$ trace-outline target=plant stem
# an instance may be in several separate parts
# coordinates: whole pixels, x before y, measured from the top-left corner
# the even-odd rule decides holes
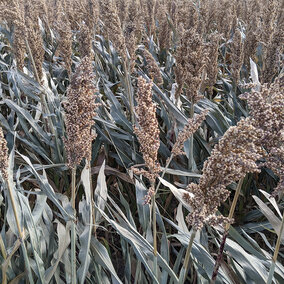
[[[161,175],[161,178],[163,178],[172,160],[174,155],[172,153],[169,159],[168,159],[165,167]],[[158,191],[161,183],[160,179],[157,185],[155,191],[155,195]]]
[[[221,262],[223,255],[225,245],[228,234],[230,227],[230,223],[227,223],[225,227],[225,229],[222,240],[220,244],[219,250],[216,261],[214,267],[211,279],[210,284],[214,284],[217,278],[218,272]],[[240,194],[244,179],[245,178],[241,178],[238,183],[235,193],[232,205],[231,206],[228,218],[231,220],[234,214],[237,202],[238,199]]]
[[[76,225],[74,220],[72,220],[71,227],[71,283],[74,284],[76,283]],[[71,202],[75,218],[76,218],[76,210],[75,206],[76,192],[76,167],[74,168],[72,168],[71,195]]]
[[[196,169],[196,165],[195,164],[193,151],[194,143],[194,139],[193,135],[191,135],[190,140],[189,156],[190,164],[190,169],[193,173]],[[190,113],[190,118],[192,119],[194,115],[194,105],[193,100],[191,100]]]
[[[20,241],[25,261],[25,266],[28,272],[29,283],[33,284],[34,283],[32,275],[31,267],[29,263],[29,260],[26,247],[24,241],[24,236],[20,226],[20,223],[17,210],[16,204],[13,192],[12,185],[9,178],[7,180],[7,185],[10,197],[10,199],[13,211],[16,224],[18,231]],[[7,276],[3,277],[6,278],[6,277]]]
[[[180,273],[179,284],[183,284],[185,282],[187,273],[188,271],[190,256],[194,240],[195,237],[197,232],[194,228],[190,237],[188,246],[186,252],[185,259],[183,265],[183,266]]]
[[[278,255],[280,247],[280,245],[284,228],[284,210],[283,213],[281,225],[277,240],[274,253],[272,260],[272,262],[270,268],[269,274],[267,282],[267,284],[271,284],[272,282],[273,277],[276,265]]]
[[[235,211],[236,206],[241,190],[244,180],[244,178],[241,178],[238,183],[237,186],[234,197],[233,202],[231,206],[230,211],[228,217],[230,219],[232,219]],[[230,223],[228,223],[225,228],[226,230],[227,231],[228,231],[230,227]]]
[[[154,274],[158,279],[158,273],[157,256],[157,234],[156,217],[156,209],[155,192],[152,197],[152,217],[153,225],[152,223],[153,229],[153,247],[154,265]],[[151,185],[154,186],[154,185],[155,184]]]
[[[226,230],[225,230],[223,235],[222,240],[220,244],[219,250],[216,261],[214,267],[210,283],[211,284],[215,283],[218,273],[219,268],[222,260],[223,254],[224,249],[226,241],[228,235],[228,231]]]
[[[90,181],[91,197],[90,196],[91,200],[90,202],[91,202],[90,206],[91,214],[93,220],[93,224],[89,224],[93,227],[93,230],[92,230],[96,238],[96,226],[95,211],[94,194],[92,186],[93,185],[92,180],[91,162],[92,161],[90,161],[85,160],[87,161],[85,162],[89,164],[88,165],[90,173]]]

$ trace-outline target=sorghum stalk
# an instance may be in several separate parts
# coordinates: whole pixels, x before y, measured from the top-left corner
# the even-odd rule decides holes
[[[173,152],[170,157],[169,157],[167,161],[164,169],[161,175],[161,178],[163,178],[172,160],[174,156]],[[158,191],[161,183],[160,179],[157,185],[155,191],[155,195]]]
[[[274,254],[272,259],[272,263],[271,264],[268,278],[267,283],[267,284],[271,284],[275,269],[277,259],[280,247],[280,245],[284,228],[284,212],[283,210],[282,220],[280,229],[276,244]]]
[[[230,223],[227,223],[225,226],[225,231],[224,231],[222,240],[220,244],[218,255],[215,263],[211,279],[210,284],[214,284],[216,280],[221,262],[225,245],[226,241],[229,231],[230,227]],[[232,205],[231,206],[228,218],[231,219],[232,219],[234,214],[238,198],[240,194],[244,179],[245,178],[241,178],[238,183],[235,193]]]
[[[89,224],[93,226],[93,230],[92,230],[96,238],[96,227],[95,210],[95,205],[93,201],[94,201],[94,192],[95,191],[91,190],[91,196],[90,195],[91,201],[90,207],[92,219],[92,224]],[[92,161],[88,160],[85,162],[88,164],[88,168],[90,172],[89,175],[90,173],[90,181],[89,179],[90,184],[90,188],[92,189],[93,184],[92,181],[91,163],[91,162]]]
[[[96,114],[95,109],[99,105],[95,103],[95,98],[94,93],[96,89],[93,83],[94,76],[92,68],[92,63],[89,57],[85,56],[81,61],[71,79],[71,82],[67,91],[67,102],[65,103],[66,117],[66,127],[67,139],[64,139],[65,147],[67,154],[67,163],[72,173],[71,198],[71,202],[74,214],[76,215],[75,201],[76,197],[76,168],[81,162],[84,157],[87,163],[91,160],[92,140],[97,136],[92,132],[93,118]],[[71,226],[71,266],[72,284],[76,282],[76,225],[75,221],[72,221]]]
[[[15,201],[14,196],[12,190],[12,186],[9,180],[9,177],[7,180],[7,185],[10,197],[11,203],[12,206],[15,219],[17,228],[18,230],[19,237],[22,243],[23,239],[23,236],[22,231],[20,225],[20,223],[17,210]]]
[[[153,250],[154,262],[153,260],[154,266],[154,274],[157,278],[158,274],[157,256],[157,232],[156,215],[156,197],[155,192],[152,197],[152,210],[153,218],[152,216],[153,225],[152,223],[153,229]],[[152,184],[152,187],[154,187],[154,184]]]
[[[157,277],[157,243],[156,218],[155,195],[155,181],[157,176],[160,171],[160,166],[157,160],[158,151],[160,144],[159,133],[159,129],[158,122],[156,116],[156,106],[152,99],[152,82],[148,83],[144,78],[140,77],[138,79],[138,87],[137,106],[135,109],[137,114],[138,120],[138,126],[134,126],[134,131],[137,136],[146,166],[147,166],[148,170],[143,170],[132,168],[133,172],[137,174],[143,174],[150,182],[150,187],[146,199],[146,203],[150,203],[152,200],[152,212],[153,240],[153,244],[154,266],[155,266],[154,270]]]
[[[0,247],[1,253],[3,257],[4,261],[5,262],[7,258],[7,255],[4,242],[2,237],[0,234]],[[2,264],[2,282],[3,284],[7,284],[7,276],[5,272],[3,273],[4,268]]]
[[[190,256],[194,240],[195,236],[197,232],[197,230],[193,229],[192,233],[190,237],[188,246],[186,252],[185,259],[183,265],[183,266],[180,273],[179,284],[183,284],[185,281],[189,265]]]
[[[193,139],[193,135],[191,135],[190,140],[189,158],[190,162],[190,169],[191,171],[195,171],[196,170],[196,166],[193,153],[193,149],[194,145],[193,144],[194,140]],[[194,103],[193,99],[191,99],[190,114],[190,118],[192,119],[194,115]]]
[[[76,282],[76,225],[74,220],[72,220],[71,227],[71,278],[72,284],[75,284]],[[71,169],[72,173],[71,190],[71,202],[73,210],[74,217],[76,218],[76,210],[75,206],[76,192],[76,167],[75,167]]]

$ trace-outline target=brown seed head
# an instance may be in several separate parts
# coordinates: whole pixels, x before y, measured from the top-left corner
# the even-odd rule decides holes
[[[171,30],[169,26],[168,20],[167,9],[166,5],[161,5],[161,6],[158,12],[159,12],[158,23],[159,27],[158,32],[158,37],[159,45],[161,50],[165,49],[169,49],[171,40]]]
[[[264,165],[271,169],[279,176],[280,180],[274,194],[284,191],[283,185],[284,173],[284,121],[284,76],[282,73],[269,88],[265,85],[262,86],[261,91],[253,91],[250,93],[242,95],[241,98],[247,100],[250,110],[250,115],[251,115],[254,127],[261,130],[263,134],[258,141],[258,145],[263,146],[266,152],[264,156],[265,156],[266,161]]]
[[[92,29],[84,22],[82,22],[79,32],[78,40],[79,46],[79,52],[82,58],[86,56],[89,57],[91,56],[92,50]]]
[[[142,174],[150,180],[151,184],[154,183],[158,173],[160,172],[160,166],[157,160],[158,151],[160,146],[159,132],[159,128],[158,123],[156,116],[156,104],[152,100],[152,83],[147,83],[145,79],[139,76],[138,81],[137,106],[135,109],[138,119],[138,127],[134,126],[134,132],[137,136],[138,140],[140,144],[140,151],[142,152],[145,163],[148,170],[138,170],[133,168],[134,172],[138,174]]]
[[[43,42],[39,24],[38,1],[32,0],[34,1],[27,1],[25,5],[25,22],[28,38],[27,40],[30,47],[35,64],[35,71],[38,75],[38,79],[41,80],[43,75],[42,69],[42,65],[44,58],[44,53]]]
[[[235,16],[234,8],[234,4],[232,1],[228,0],[220,0],[215,2],[217,2],[217,9],[216,18],[217,28],[218,32],[223,34],[224,38],[227,39],[230,37],[230,33],[232,29],[233,24],[235,20]]]
[[[262,76],[262,82],[265,83],[270,83],[274,80],[273,79],[277,74],[283,67],[284,63],[283,59],[281,59],[283,55],[284,41],[284,21],[281,27],[281,25],[276,29],[275,30],[272,35],[271,40],[267,46],[265,54],[264,63],[264,68]]]
[[[27,35],[26,30],[24,18],[24,11],[22,3],[16,0],[12,0],[5,3],[0,3],[0,18],[5,19],[9,25],[13,26],[14,30],[12,37],[12,46],[13,50],[16,60],[18,69],[23,71],[25,56],[26,48],[25,39]]]
[[[163,79],[160,72],[160,69],[155,59],[149,51],[145,49],[144,48],[142,52],[146,62],[146,68],[149,76],[156,84],[160,85],[163,83]]]
[[[209,36],[209,41],[207,51],[207,56],[206,69],[207,77],[206,84],[208,87],[209,94],[211,94],[212,96],[213,91],[213,87],[215,84],[217,79],[218,71],[218,59],[219,51],[218,53],[220,38],[221,40],[221,35],[217,33],[214,33]]]
[[[132,73],[134,71],[136,54],[137,45],[141,38],[142,32],[142,22],[140,9],[139,5],[138,0],[131,0],[129,4],[127,17],[124,30],[124,36],[127,49],[129,55],[130,65],[130,69]]]
[[[194,104],[202,97],[199,93],[200,87],[202,83],[203,73],[205,67],[206,59],[204,55],[205,51],[204,44],[202,39],[200,35],[196,33],[195,29],[191,29],[184,32],[181,38],[180,44],[177,50],[176,60],[175,75],[178,86],[176,93],[176,97],[178,97],[182,91],[183,87],[185,87],[187,96]]]
[[[125,24],[127,13],[128,15],[128,10],[130,2],[129,0],[115,0],[116,5],[118,13],[118,14],[122,27],[123,28]]]
[[[231,45],[231,62],[232,60],[231,67],[232,77],[237,84],[240,79],[240,72],[243,64],[244,56],[244,43],[243,41],[241,32],[238,30],[236,30],[234,35],[232,44]]]
[[[140,0],[140,2],[141,8],[143,12],[143,23],[145,26],[149,37],[155,34],[155,13],[156,1],[158,0]]]
[[[2,174],[3,179],[6,180],[8,179],[8,150],[7,143],[4,137],[3,130],[0,126],[0,174]]]
[[[122,29],[120,20],[115,3],[111,0],[101,0],[99,1],[100,5],[100,13],[101,19],[104,24],[104,35],[110,40],[111,40],[114,46],[120,55],[121,56],[125,59],[126,57],[126,47],[125,40]]]
[[[244,47],[245,45],[244,52],[244,63],[248,68],[250,63],[250,58],[254,59],[254,58],[256,51],[257,46],[260,40],[260,36],[261,32],[260,27],[260,21],[259,16],[257,13],[253,12],[253,8],[249,9],[248,17],[249,19],[247,26],[247,28],[245,42]]]
[[[271,40],[272,35],[274,32],[276,28],[277,9],[278,7],[277,0],[266,0],[264,4],[262,6],[261,18],[262,20],[261,24],[262,36],[262,42],[266,45],[268,45]]]
[[[54,24],[59,37],[58,47],[57,50],[59,54],[62,58],[69,75],[70,75],[72,71],[71,68],[72,62],[71,58],[72,54],[72,36],[71,25],[69,21],[66,13],[63,6],[62,6],[59,1],[58,9],[58,13],[57,20]]]
[[[205,119],[206,116],[208,112],[207,110],[204,111],[194,117],[189,119],[187,124],[184,126],[183,130],[179,133],[176,141],[172,149],[172,154],[175,156],[179,155],[183,155],[184,153],[182,149],[184,144],[197,130]]]
[[[229,192],[226,188],[229,184],[240,179],[250,172],[259,172],[256,161],[260,159],[263,153],[262,148],[256,145],[256,143],[262,135],[262,131],[254,127],[251,120],[248,118],[240,121],[236,126],[230,127],[212,151],[210,156],[203,166],[203,173],[198,185],[192,183],[188,185],[188,190],[194,194],[194,198],[189,197],[189,195],[185,195],[185,199],[194,210],[188,215],[188,222],[197,229],[202,228],[203,224],[206,223],[213,225],[220,224],[233,221],[221,216],[216,216],[217,208],[229,197]]]
[[[70,85],[67,90],[67,102],[64,106],[66,113],[66,127],[67,139],[64,141],[67,154],[68,167],[73,168],[79,164],[83,158],[90,160],[91,158],[91,154],[92,140],[95,139],[96,135],[92,133],[93,117],[96,115],[95,110],[98,106],[95,102],[95,98],[94,94],[96,90],[93,82],[94,76],[92,69],[91,59],[85,56],[77,67],[75,72],[72,77]]]
[[[198,13],[196,8],[192,1],[182,0],[176,2],[175,12],[176,14],[174,18],[175,20],[174,24],[178,30],[181,25],[185,30],[191,29],[196,29],[198,24]]]

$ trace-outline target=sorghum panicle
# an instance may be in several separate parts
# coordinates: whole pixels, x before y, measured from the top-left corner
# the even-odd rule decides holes
[[[256,143],[262,135],[262,131],[254,127],[251,119],[247,118],[242,120],[235,126],[230,127],[211,152],[211,156],[205,162],[203,168],[203,173],[198,185],[193,183],[189,184],[187,190],[195,195],[192,199],[189,194],[185,194],[184,199],[192,207],[192,211],[189,215],[187,219],[190,225],[194,226],[196,229],[200,229],[206,223],[214,225],[233,221],[221,216],[216,216],[217,210],[221,203],[225,201],[229,196],[229,192],[226,188],[229,184],[240,179],[250,172],[259,172],[258,166],[256,163],[261,157],[263,152],[261,147],[256,145]]]
[[[145,49],[144,48],[142,52],[146,62],[146,65],[145,65],[149,76],[153,81],[159,85],[160,85],[163,83],[163,79],[160,72],[160,69],[155,59],[151,53],[147,50]]]
[[[0,3],[0,17],[6,20],[9,25],[13,26],[14,30],[12,40],[12,46],[13,50],[16,60],[18,69],[23,71],[26,49],[25,39],[27,34],[26,29],[24,18],[24,10],[22,5],[23,4],[16,0],[13,0],[6,3]]]
[[[253,90],[249,93],[241,95],[240,98],[247,100],[250,110],[250,115],[252,119],[254,127],[259,129],[264,133],[257,142],[259,146],[263,146],[266,152],[264,156],[266,161],[264,165],[271,169],[279,176],[280,180],[276,189],[275,194],[284,190],[283,186],[284,174],[284,122],[284,76],[282,73],[269,88],[265,85],[262,86],[260,91]]]
[[[44,58],[44,52],[42,36],[40,30],[38,14],[38,1],[32,0],[34,1],[28,1],[25,5],[25,21],[26,29],[28,37],[28,41],[35,64],[35,68],[39,78],[39,80],[41,80],[43,75],[42,69],[42,65]]]
[[[204,111],[192,118],[189,118],[188,123],[184,126],[183,130],[179,133],[176,141],[172,149],[172,154],[175,156],[179,155],[183,155],[184,153],[182,149],[184,144],[197,130],[205,119],[206,116],[208,112],[206,109],[205,111]]]
[[[115,4],[113,0],[101,0],[99,1],[100,5],[100,14],[101,18],[104,23],[104,28],[103,26],[104,34],[104,35],[112,41],[114,46],[118,52],[120,56],[124,59],[126,58],[126,47],[125,40],[122,29],[120,19],[118,15],[117,9]]]
[[[139,10],[139,5],[138,0],[131,0],[129,4],[127,17],[124,30],[124,36],[127,49],[129,55],[130,67],[130,71],[132,72],[134,71],[136,54],[137,44],[139,41],[141,37],[143,27],[142,26],[142,20],[141,13]]]
[[[236,85],[239,82],[240,78],[240,72],[243,64],[244,54],[244,43],[243,41],[241,32],[238,30],[236,30],[233,37],[233,41],[231,45],[231,59],[232,63],[231,64],[231,68],[232,76],[235,81]]]
[[[277,7],[278,5],[277,0],[267,0],[262,4],[261,19],[262,19],[261,24],[262,36],[261,41],[266,45],[268,45],[271,40],[272,34],[273,34],[276,27],[275,22],[276,24],[277,11]]]
[[[97,136],[92,132],[91,128],[93,124],[93,118],[96,114],[95,110],[99,106],[95,102],[95,95],[96,89],[94,85],[94,75],[92,69],[91,59],[85,56],[77,67],[75,72],[72,77],[70,85],[67,91],[67,101],[64,105],[66,113],[66,127],[67,139],[64,140],[67,154],[68,167],[73,168],[79,164],[83,158],[85,158],[90,161],[91,157],[92,140]]]
[[[175,26],[177,29],[182,26],[184,29],[189,30],[187,29],[192,29],[196,30],[198,23],[198,13],[196,8],[192,1],[182,0],[181,1],[177,1],[175,11],[176,15],[175,16]]]
[[[145,163],[148,170],[140,170],[133,167],[133,171],[138,174],[142,174],[150,180],[151,185],[153,185],[157,176],[160,171],[160,166],[157,161],[158,151],[160,146],[159,131],[159,127],[158,122],[156,116],[156,105],[152,99],[152,82],[147,83],[145,79],[139,76],[138,81],[137,106],[135,109],[138,119],[138,128],[136,125],[134,128],[134,132],[137,136],[138,140],[140,144],[140,151],[142,152]]]
[[[123,28],[125,23],[126,17],[128,13],[129,3],[130,5],[129,0],[115,0],[116,5],[118,13],[119,18],[121,23],[122,28]]]
[[[216,21],[218,32],[222,33],[225,39],[227,39],[230,37],[230,33],[232,29],[234,19],[235,18],[231,16],[235,13],[233,13],[234,2],[233,4],[231,0],[218,0],[217,3]]]
[[[276,74],[283,68],[283,59],[280,58],[283,56],[283,49],[284,35],[283,31],[284,27],[284,21],[273,33],[271,37],[271,41],[269,43],[266,48],[266,53],[264,65],[264,68],[262,76],[262,82],[265,83],[271,83]]]
[[[8,150],[7,143],[4,137],[3,130],[0,126],[0,174],[2,175],[3,179],[7,180],[8,178]]]
[[[84,22],[81,25],[78,38],[79,46],[78,48],[81,56],[83,57],[88,56],[86,57],[90,57],[92,52],[92,36],[93,36],[91,28]]]
[[[182,34],[180,45],[177,50],[176,62],[175,73],[176,80],[178,84],[178,87],[176,91],[176,96],[177,98],[182,91],[185,84],[186,90],[186,94],[189,100],[195,103],[203,97],[199,93],[202,82],[203,74],[205,67],[206,59],[204,55],[205,51],[205,46],[201,37],[196,31],[195,29],[191,29],[184,31],[183,36]]]
[[[168,22],[166,5],[161,5],[161,7],[159,10],[159,16],[158,21],[159,26],[158,35],[158,39],[159,45],[161,50],[165,49],[169,49],[171,41],[171,30]]]
[[[156,0],[140,0],[141,6],[142,10],[143,8],[144,15],[143,20],[147,30],[148,36],[150,36],[154,35],[155,31],[155,12]]]
[[[218,57],[219,53],[218,53],[220,38],[221,40],[221,35],[217,33],[214,33],[209,36],[208,50],[206,64],[206,72],[207,74],[206,87],[208,87],[208,91],[211,96],[213,92],[213,87],[215,84],[217,79],[218,71]]]
[[[69,75],[70,75],[72,71],[71,68],[72,63],[71,59],[72,53],[72,34],[71,25],[69,21],[66,13],[63,6],[62,6],[59,1],[58,8],[58,15],[56,23],[55,21],[56,30],[59,36],[58,48],[58,52],[60,56],[62,56],[66,69],[67,70]]]

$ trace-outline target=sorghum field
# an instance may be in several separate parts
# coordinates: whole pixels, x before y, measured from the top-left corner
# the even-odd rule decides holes
[[[0,0],[0,278],[2,284],[29,283],[135,283],[177,284],[190,283],[263,284],[284,284],[284,5],[282,0],[5,0]]]

